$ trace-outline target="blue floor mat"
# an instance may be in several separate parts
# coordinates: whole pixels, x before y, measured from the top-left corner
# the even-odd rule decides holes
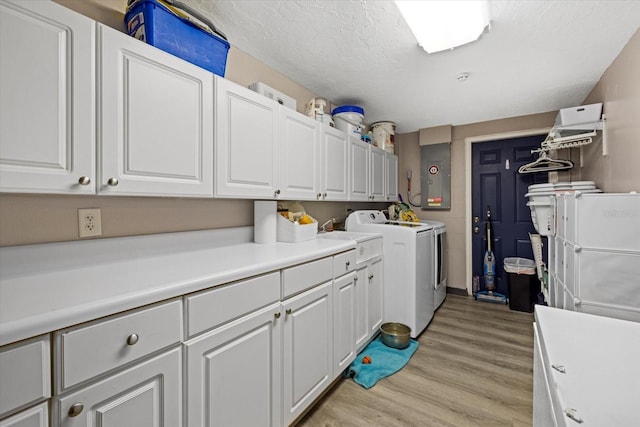
[[[352,377],[355,382],[367,389],[373,387],[379,380],[395,373],[404,367],[418,348],[418,341],[411,340],[409,346],[404,349],[397,349],[386,346],[379,336],[367,346],[356,358],[344,373],[344,377]],[[362,361],[365,356],[369,356],[371,360],[371,364],[364,364]]]

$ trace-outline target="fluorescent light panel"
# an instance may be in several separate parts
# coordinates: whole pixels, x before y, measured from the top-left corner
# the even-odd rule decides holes
[[[482,34],[489,23],[487,4],[486,0],[461,1],[463,0],[443,1],[430,0],[424,1],[415,0],[404,1],[396,0],[395,2],[405,20],[411,29],[419,44],[428,54],[449,49],[477,40]]]

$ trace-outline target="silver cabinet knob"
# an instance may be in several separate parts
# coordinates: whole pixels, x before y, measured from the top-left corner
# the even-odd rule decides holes
[[[281,192],[280,188],[279,190],[278,188],[274,193],[275,196],[278,196]]]
[[[285,311],[287,315],[290,315],[292,313],[292,309],[291,308],[287,308],[289,309],[285,309],[287,310]]]
[[[68,415],[71,417],[75,417],[79,415],[80,415],[84,408],[84,405],[81,403],[75,403],[69,408]]]
[[[350,261],[346,261],[345,266],[346,264],[347,269],[350,265]]]
[[[281,313],[280,312],[276,312],[275,314],[274,312],[274,316],[277,320],[278,319],[281,317]]]
[[[119,183],[118,179],[112,177],[107,180],[107,184],[112,187],[114,187],[118,185]]]
[[[354,282],[357,282],[358,280],[358,276],[355,276],[354,278]]]
[[[326,192],[324,193],[323,194],[323,198],[326,198],[328,194]]]
[[[126,341],[128,345],[133,346],[131,345],[135,345],[139,340],[139,338],[138,334],[132,333],[134,334],[129,335]]]
[[[371,274],[368,276],[369,280],[370,280],[374,278],[374,276],[375,275]]]
[[[83,176],[79,178],[78,183],[81,185],[85,186],[90,184],[91,180],[90,178],[86,176]]]

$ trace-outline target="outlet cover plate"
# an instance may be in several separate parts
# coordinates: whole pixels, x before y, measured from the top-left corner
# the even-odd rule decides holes
[[[91,237],[98,236],[102,235],[101,224],[101,210],[98,208],[90,208],[86,209],[78,209],[78,218],[79,236],[80,238],[87,237]]]

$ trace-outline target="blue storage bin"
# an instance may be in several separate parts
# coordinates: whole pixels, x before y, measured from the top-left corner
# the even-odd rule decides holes
[[[194,23],[190,22],[186,17],[180,16],[172,11],[167,4],[159,0],[139,0],[130,3],[125,18],[129,35],[138,39],[223,77],[225,73],[227,56],[230,45],[223,35],[216,30],[211,24],[205,21],[218,35],[206,31]],[[178,8],[202,20],[204,19],[180,3]]]

